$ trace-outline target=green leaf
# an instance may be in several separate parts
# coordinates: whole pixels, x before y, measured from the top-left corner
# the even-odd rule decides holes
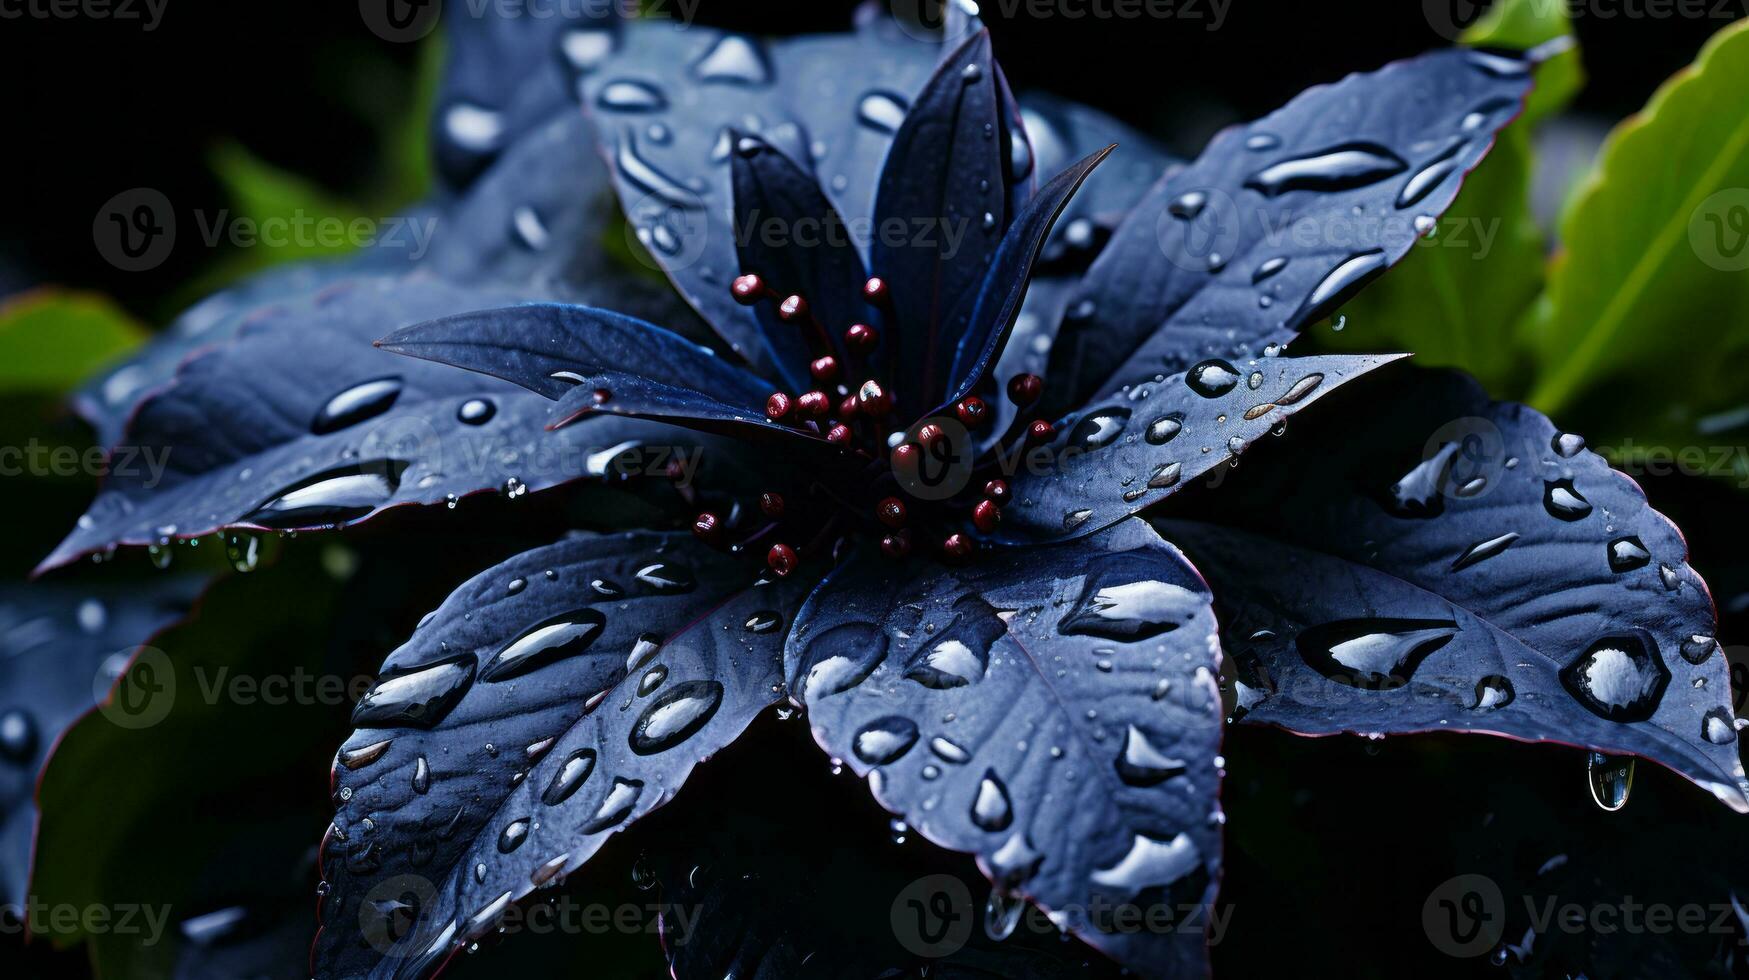
[[[1597,412],[1602,434],[1692,440],[1749,427],[1749,416],[1732,423],[1733,413],[1749,401],[1749,377],[1740,369],[1749,347],[1749,25],[1738,23],[1715,34],[1692,65],[1661,87],[1644,111],[1620,124],[1603,146],[1598,165],[1564,217],[1561,236],[1565,250],[1552,265],[1548,290],[1527,324],[1540,377],[1530,400],[1544,412],[1557,413],[1578,402]],[[1651,418],[1642,410],[1645,405],[1670,406]]]
[[[1583,84],[1584,74],[1577,47],[1572,44],[1573,38],[1567,4],[1564,0],[1500,0],[1479,20],[1465,31],[1460,40],[1467,46],[1501,48],[1525,51],[1541,47],[1549,55],[1536,71],[1536,87],[1529,97],[1522,122],[1533,125],[1567,105]]]
[[[100,295],[39,288],[0,304],[0,392],[62,393],[144,340],[144,328],[113,302]]]

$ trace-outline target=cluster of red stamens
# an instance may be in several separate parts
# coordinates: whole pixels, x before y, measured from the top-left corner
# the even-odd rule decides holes
[[[796,394],[776,390],[769,397],[764,410],[770,421],[805,429],[872,462],[881,458],[882,450],[901,486],[917,474],[926,453],[936,449],[949,437],[942,425],[927,421],[909,435],[890,418],[895,403],[878,378],[869,376],[866,358],[881,343],[880,331],[867,323],[850,324],[842,333],[843,349],[850,355],[848,364],[832,353],[823,353],[809,363],[809,376],[817,388]],[[778,319],[806,330],[817,353],[831,343],[806,298],[798,294],[783,295],[771,289],[758,274],[738,276],[731,286],[732,297],[745,306],[773,300]],[[874,504],[872,516],[882,529],[881,550],[895,560],[910,555],[919,521],[914,506],[898,495],[885,495]],[[960,512],[981,535],[993,532],[1010,497],[1009,485],[998,476],[987,479],[967,512]],[[971,433],[988,427],[995,412],[978,396],[968,396],[952,406],[953,417]],[[1022,374],[1011,380],[1006,393],[1022,409],[1037,402],[1043,391],[1042,378]],[[766,564],[778,577],[790,574],[801,560],[796,547],[780,541],[768,547]],[[1043,419],[1010,428],[1003,441],[1023,435],[1028,444],[1041,444],[1055,438],[1055,427]],[[976,547],[973,538],[955,531],[939,539],[940,553],[955,560],[968,557]],[[721,546],[723,522],[715,513],[700,513],[693,527],[700,540]],[[767,491],[760,497],[760,510],[775,523],[765,529],[772,532],[787,513],[783,495]],[[889,285],[879,278],[867,279],[862,296],[876,309],[889,310]],[[762,532],[736,548],[751,544],[767,532]],[[883,478],[877,473],[870,473],[872,485]]]

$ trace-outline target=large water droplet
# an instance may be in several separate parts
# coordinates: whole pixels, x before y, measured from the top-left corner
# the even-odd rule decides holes
[[[1215,398],[1226,394],[1234,389],[1242,378],[1239,372],[1230,362],[1217,359],[1210,359],[1193,366],[1186,375],[1186,383],[1196,393],[1206,398]]]
[[[530,819],[525,817],[514,820],[504,828],[497,842],[497,848],[500,853],[509,853],[520,847],[527,839],[530,826]]]
[[[1134,642],[1155,637],[1192,621],[1207,608],[1207,596],[1178,585],[1142,577],[1157,572],[1145,563],[1118,556],[1105,561],[1087,576],[1081,597],[1073,612],[1063,618],[1058,628],[1064,635],[1089,635],[1122,642]]]
[[[403,727],[431,728],[443,718],[465,694],[475,675],[475,657],[467,655],[379,679],[357,704],[352,716],[352,725],[362,728]]]
[[[1560,672],[1561,680],[1571,694],[1593,712],[1606,719],[1619,722],[1642,721],[1652,716],[1671,675],[1646,637],[1630,634],[1601,638]]]
[[[1109,445],[1122,434],[1131,414],[1127,408],[1116,407],[1098,410],[1084,417],[1072,431],[1069,440],[1070,445],[1083,451],[1095,450]]]
[[[1397,208],[1409,208],[1423,200],[1457,168],[1459,162],[1458,153],[1466,145],[1466,141],[1460,140],[1453,143],[1433,158],[1405,182],[1394,203]]]
[[[1702,736],[1709,743],[1720,745],[1728,744],[1736,740],[1736,731],[1730,713],[1724,707],[1715,707],[1704,714],[1702,722]]]
[[[1558,519],[1569,522],[1581,520],[1592,512],[1592,505],[1575,489],[1571,480],[1547,481],[1545,485],[1544,504],[1547,512]]]
[[[1457,443],[1445,443],[1432,455],[1419,463],[1389,488],[1389,509],[1399,517],[1418,518],[1430,518],[1443,514],[1444,504],[1443,488],[1453,461],[1459,449]]]
[[[487,662],[480,675],[484,682],[497,682],[512,678],[583,652],[600,636],[605,626],[605,615],[592,608],[585,608],[556,616],[530,629],[504,646]]]
[[[626,180],[641,190],[672,206],[687,209],[702,208],[702,202],[696,194],[649,162],[639,152],[634,134],[629,128],[622,136],[615,153],[616,168]]]
[[[994,608],[978,596],[967,594],[955,601],[953,609],[954,618],[945,629],[940,630],[907,667],[905,676],[931,689],[944,690],[967,685],[982,679],[987,669],[991,648],[1006,632],[1006,627],[998,617]]]
[[[632,813],[644,785],[642,781],[615,777],[611,788],[591,819],[583,828],[586,833],[596,833],[619,823]]]
[[[1619,811],[1627,802],[1632,786],[1635,766],[1633,757],[1613,757],[1597,752],[1589,752],[1587,756],[1587,770],[1588,784],[1593,801],[1604,811]]]
[[[1389,262],[1382,251],[1373,250],[1351,256],[1332,269],[1309,294],[1294,319],[1309,322],[1319,320],[1331,314],[1339,306],[1385,270]]]
[[[884,133],[895,133],[900,128],[908,111],[907,102],[900,96],[887,91],[875,90],[864,95],[858,103],[857,117],[860,122],[871,128]]]
[[[1335,147],[1310,155],[1292,158],[1275,163],[1259,171],[1246,181],[1245,186],[1270,197],[1297,190],[1311,190],[1324,192],[1341,191],[1361,187],[1401,172],[1407,167],[1403,160],[1384,147],[1367,143],[1353,143]]]
[[[1627,572],[1646,566],[1650,560],[1650,555],[1638,537],[1630,535],[1611,541],[1608,546],[1608,559],[1611,570],[1617,573]]]
[[[1454,560],[1451,567],[1453,571],[1461,570],[1498,555],[1504,551],[1521,536],[1514,531],[1474,543]]]
[[[987,770],[980,781],[970,812],[972,822],[981,829],[990,832],[999,832],[1011,825],[1013,818],[1013,811],[1006,786],[992,770]]]
[[[404,385],[399,376],[389,376],[358,383],[331,397],[312,419],[310,426],[311,432],[318,435],[334,432],[383,413],[394,404]]]
[[[1707,661],[1718,647],[1716,639],[1711,636],[1700,634],[1693,634],[1682,641],[1679,648],[1680,655],[1691,664],[1699,665]]]
[[[797,696],[804,701],[840,693],[862,683],[886,657],[888,641],[885,632],[870,624],[845,622],[818,635],[807,645],[807,658],[811,665],[804,676],[797,684]]]
[[[629,737],[629,745],[637,755],[651,755],[673,747],[695,734],[709,722],[720,705],[723,693],[722,684],[711,680],[690,680],[673,685],[649,704],[634,725]]]
[[[1170,441],[1182,431],[1182,415],[1174,413],[1156,419],[1150,423],[1145,433],[1145,438],[1148,443],[1155,445],[1162,445]]]
[[[1129,725],[1127,731],[1123,748],[1115,760],[1116,769],[1123,781],[1136,786],[1152,786],[1183,773],[1187,767],[1182,760],[1168,756],[1156,748],[1137,726]]]
[[[1515,696],[1515,691],[1509,679],[1500,675],[1487,675],[1478,681],[1475,690],[1475,703],[1471,705],[1472,709],[1479,711],[1491,711],[1504,707],[1512,702]]]
[[[1303,660],[1324,676],[1365,689],[1376,690],[1399,687],[1406,683],[1424,659],[1447,644],[1460,630],[1453,621],[1376,618],[1337,621],[1303,630],[1296,636],[1295,645]]]
[[[763,85],[771,80],[771,71],[763,53],[753,40],[737,35],[725,35],[692,67],[693,75],[702,82],[715,82],[745,85]]]
[[[655,112],[665,110],[668,105],[667,97],[652,84],[639,80],[621,79],[607,83],[597,95],[596,104],[603,109],[624,112]]]
[[[1132,894],[1147,888],[1168,885],[1201,867],[1200,850],[1186,834],[1179,833],[1170,842],[1139,835],[1135,835],[1130,849],[1120,861],[1111,867],[1094,871],[1090,876],[1092,883],[1105,887],[1116,888]]]
[[[559,767],[542,794],[542,802],[549,806],[555,806],[570,798],[585,781],[594,769],[597,755],[593,748],[581,748],[571,753]]]
[[[270,528],[287,529],[345,522],[367,515],[393,498],[406,463],[396,460],[378,460],[323,472],[280,493],[243,518],[248,523]]]
[[[871,765],[885,765],[902,757],[915,743],[919,736],[918,726],[912,721],[900,716],[886,716],[869,723],[855,737],[853,750],[860,760]]]

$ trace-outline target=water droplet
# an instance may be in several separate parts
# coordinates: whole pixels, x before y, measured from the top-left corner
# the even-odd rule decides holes
[[[1247,137],[1244,144],[1246,149],[1257,152],[1273,149],[1280,145],[1280,138],[1271,133],[1256,133]]]
[[[597,95],[596,104],[603,109],[622,112],[656,112],[664,110],[669,106],[664,94],[653,85],[639,80],[620,79],[607,83]]]
[[[1472,544],[1452,563],[1451,570],[1456,571],[1470,567],[1482,561],[1499,555],[1521,536],[1515,532],[1510,532]]]
[[[497,842],[497,848],[500,853],[510,853],[517,849],[526,841],[530,826],[530,818],[520,818],[513,821],[505,827]]]
[[[502,647],[487,663],[480,675],[484,682],[497,682],[520,676],[544,666],[582,653],[601,635],[606,623],[605,615],[592,608],[584,608],[555,616],[531,628]]]
[[[495,111],[467,103],[459,102],[448,107],[444,114],[444,129],[449,139],[464,149],[477,153],[488,153],[496,150],[504,131],[503,118]]]
[[[570,798],[587,779],[593,770],[596,760],[596,751],[590,748],[581,748],[572,752],[560,766],[542,793],[542,802],[549,806],[555,806]]]
[[[1187,767],[1182,760],[1167,756],[1156,748],[1142,731],[1134,725],[1128,725],[1123,751],[1114,759],[1117,771],[1122,781],[1135,786],[1152,786],[1183,773]]]
[[[651,755],[675,746],[695,734],[711,720],[721,703],[724,688],[719,682],[708,680],[690,680],[673,685],[647,706],[632,728],[629,739],[632,751],[639,755]]]
[[[1634,570],[1649,564],[1650,556],[1637,536],[1626,536],[1611,541],[1608,546],[1608,559],[1611,570],[1618,573]]]
[[[1575,489],[1571,480],[1547,481],[1545,485],[1544,504],[1547,512],[1558,519],[1569,522],[1581,520],[1592,512],[1592,505]]]
[[[1364,689],[1379,690],[1399,687],[1406,683],[1425,658],[1446,645],[1460,630],[1453,621],[1376,618],[1337,621],[1303,630],[1295,637],[1295,645],[1303,661],[1326,677]]]
[[[34,757],[38,741],[36,727],[32,718],[21,709],[13,708],[0,715],[0,755],[10,762],[19,765],[27,763]]]
[[[1239,383],[1241,376],[1236,368],[1229,362],[1217,359],[1210,359],[1193,366],[1186,375],[1186,383],[1195,392],[1205,398],[1217,398],[1233,390]]]
[[[929,744],[932,752],[943,761],[957,765],[963,764],[970,760],[970,753],[959,745],[943,737],[938,736],[931,739]]]
[[[1098,410],[1084,417],[1071,432],[1068,443],[1083,451],[1090,451],[1102,448],[1112,443],[1122,434],[1131,414],[1128,409],[1119,407]]]
[[[1685,660],[1694,665],[1699,665],[1707,661],[1718,647],[1717,641],[1713,637],[1701,634],[1694,634],[1683,640],[1678,650]]]
[[[953,621],[935,635],[934,640],[906,666],[905,677],[933,690],[945,690],[967,685],[983,679],[992,647],[1007,631],[993,607],[976,595],[964,595],[953,604]]]
[[[1146,563],[1114,555],[1087,575],[1081,596],[1073,612],[1063,618],[1057,629],[1063,634],[1091,636],[1122,642],[1137,642],[1171,631],[1201,615],[1207,605],[1206,595],[1180,586],[1144,577],[1158,572]]]
[[[1516,77],[1524,75],[1530,70],[1530,61],[1508,55],[1477,50],[1467,52],[1466,56],[1470,64],[1486,74],[1498,77]]]
[[[1352,256],[1337,265],[1313,288],[1294,318],[1308,322],[1319,320],[1329,315],[1342,303],[1384,271],[1388,262],[1382,251],[1372,250]]]
[[[1335,147],[1309,155],[1280,161],[1259,171],[1246,181],[1245,186],[1267,196],[1275,196],[1297,190],[1329,192],[1354,189],[1402,172],[1407,166],[1404,161],[1384,147],[1366,143],[1354,143]]]
[[[1395,201],[1396,208],[1410,208],[1425,198],[1453,172],[1459,164],[1458,153],[1468,142],[1460,140],[1453,143],[1433,158],[1405,182]]]
[[[744,628],[751,633],[760,634],[767,634],[776,632],[782,628],[783,618],[780,613],[770,610],[764,610],[755,613],[745,621]]]
[[[361,728],[404,727],[431,728],[449,712],[465,693],[474,678],[475,660],[472,654],[380,678],[357,704],[352,716],[352,725]]]
[[[771,81],[771,71],[763,53],[753,40],[737,35],[725,35],[692,67],[693,74],[700,82],[717,82],[744,85],[764,85]]]
[[[611,788],[591,819],[583,828],[585,833],[597,833],[619,823],[631,814],[640,795],[644,784],[640,781],[615,777]]]
[[[384,740],[351,749],[343,749],[339,756],[339,763],[348,770],[360,769],[380,759],[390,746],[393,740]],[[0,719],[0,743],[4,742],[5,719]]]
[[[1617,722],[1641,721],[1651,717],[1669,680],[1669,672],[1659,658],[1655,646],[1639,635],[1621,635],[1601,638],[1560,672],[1561,680],[1571,694],[1600,717]]]
[[[1084,524],[1090,519],[1093,513],[1092,509],[1078,509],[1065,513],[1062,523],[1063,531],[1072,531]]]
[[[684,209],[698,209],[704,205],[697,195],[645,159],[638,150],[635,135],[628,129],[622,136],[615,153],[615,164],[621,175],[631,184],[667,204]]]
[[[1500,675],[1487,675],[1478,681],[1475,690],[1475,703],[1471,706],[1474,711],[1491,711],[1504,707],[1512,702],[1515,696],[1515,691],[1508,678]]]
[[[1151,474],[1147,482],[1147,488],[1152,489],[1162,489],[1175,485],[1181,477],[1182,465],[1178,462],[1171,462],[1158,465]]]
[[[340,523],[364,516],[391,500],[399,485],[400,474],[405,470],[405,464],[398,461],[379,460],[324,472],[286,490],[259,507],[244,518],[244,522],[270,528],[284,529]]]
[[[1732,743],[1736,738],[1736,731],[1729,713],[1725,708],[1719,707],[1710,710],[1704,715],[1702,723],[1702,735],[1709,743],[1721,745]]]
[[[909,108],[903,97],[887,91],[875,90],[864,95],[858,103],[857,117],[860,122],[871,128],[884,133],[896,133],[902,124]]]
[[[1170,841],[1163,841],[1137,834],[1133,839],[1131,848],[1119,862],[1111,867],[1094,871],[1089,877],[1093,884],[1123,890],[1131,895],[1146,888],[1168,885],[1201,867],[1201,854],[1195,843],[1185,834],[1179,833]]]
[[[636,573],[635,578],[658,592],[669,594],[690,592],[696,586],[696,579],[691,570],[678,564],[657,562],[643,567]]]
[[[1014,932],[1026,907],[1025,898],[1009,895],[998,888],[993,888],[988,895],[983,918],[983,926],[986,936],[993,941],[1000,942],[1010,937]]]
[[[417,794],[423,795],[429,792],[431,781],[431,771],[426,757],[422,755],[417,759],[411,782],[412,787]]]
[[[991,769],[986,771],[981,780],[971,808],[970,816],[973,823],[985,832],[1000,832],[1012,824],[1013,811],[1006,787]]]
[[[797,697],[804,701],[837,694],[856,686],[866,679],[885,658],[888,640],[885,632],[870,624],[844,623],[827,630],[813,639],[807,646],[807,661],[810,665],[804,677],[795,684]]]
[[[245,532],[234,532],[225,535],[225,548],[227,558],[235,570],[240,573],[252,572],[259,564],[260,541],[256,536]]]
[[[1625,805],[1631,791],[1635,766],[1633,757],[1612,757],[1596,752],[1588,752],[1587,757],[1587,772],[1589,789],[1594,802],[1605,811],[1618,811]]]
[[[860,760],[871,765],[884,765],[899,759],[908,752],[918,739],[920,733],[915,723],[906,718],[898,716],[886,716],[869,723],[855,737],[853,750]]]
[[[1551,445],[1555,452],[1562,458],[1572,458],[1584,449],[1586,444],[1584,438],[1576,434],[1566,433],[1558,433],[1552,438]]]
[[[545,250],[551,240],[546,226],[538,212],[532,206],[520,205],[511,212],[511,230],[517,242],[529,250],[538,252]]]
[[[1182,415],[1174,413],[1156,419],[1150,423],[1145,433],[1146,442],[1155,445],[1162,445],[1170,441],[1182,431]]]
[[[1167,206],[1168,213],[1177,218],[1188,221],[1193,220],[1201,213],[1206,206],[1208,199],[1207,193],[1200,191],[1191,191],[1180,195],[1171,201]]]
[[[615,35],[610,29],[592,28],[569,28],[561,37],[559,48],[574,72],[579,75],[586,74],[598,68],[615,49]]]

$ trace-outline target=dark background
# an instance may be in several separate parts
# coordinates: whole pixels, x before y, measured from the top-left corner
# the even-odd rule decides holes
[[[107,292],[151,322],[163,322],[177,289],[214,260],[209,250],[183,248],[150,273],[124,273],[105,264],[92,246],[91,219],[110,196],[132,187],[158,187],[182,212],[226,206],[207,159],[216,143],[235,139],[259,157],[341,193],[358,189],[375,169],[376,128],[410,103],[416,46],[391,44],[368,32],[352,0],[164,0],[163,17],[150,33],[137,20],[0,17],[0,92],[5,92],[5,208],[0,210],[0,293],[43,281]],[[1005,69],[1019,88],[1042,88],[1103,108],[1159,137],[1180,153],[1194,153],[1219,124],[1263,114],[1307,86],[1447,43],[1430,22],[1450,23],[1469,0],[1378,0],[1336,3],[1231,0],[1219,30],[1209,30],[1213,0],[1177,0],[1185,16],[1166,19],[1028,19],[1026,0],[990,0],[983,11]],[[1576,110],[1612,121],[1640,107],[1659,82],[1689,61],[1706,37],[1724,25],[1720,12],[1742,12],[1744,0],[1680,0],[1704,16],[1647,18],[1624,12],[1644,10],[1648,0],[1596,0],[1575,19],[1590,79]],[[853,0],[697,0],[697,20],[767,33],[835,29],[848,23]],[[2,0],[0,11],[12,14],[52,0]],[[1079,0],[1090,9],[1111,9],[1099,0]]]

